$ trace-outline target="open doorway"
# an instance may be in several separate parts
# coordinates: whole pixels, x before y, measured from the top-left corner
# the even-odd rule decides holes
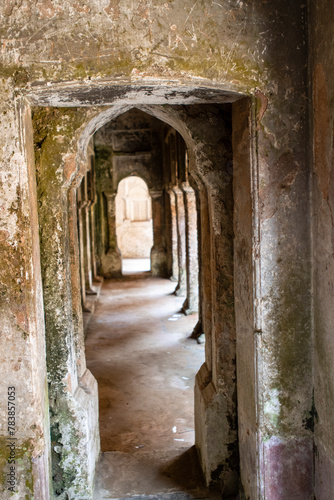
[[[123,497],[130,491],[135,495],[185,489],[202,496],[206,487],[195,449],[194,397],[195,377],[205,359],[205,347],[190,336],[198,323],[198,243],[196,181],[189,178],[188,154],[184,139],[173,127],[138,109],[131,109],[96,132],[94,138],[97,185],[97,193],[100,198],[110,200],[102,217],[108,220],[108,241],[113,243],[107,249],[108,258],[122,256],[122,279],[117,275],[106,275],[106,267],[101,266],[102,274],[106,277],[95,315],[88,330],[86,348],[87,364],[99,384],[100,427],[102,458],[97,479],[97,495],[106,488],[113,497]],[[152,259],[152,274],[144,276],[137,272],[150,269]],[[97,230],[96,235],[103,235],[103,231]],[[103,254],[100,262],[107,262]],[[97,242],[98,249],[104,247]],[[118,473],[110,474],[111,469]]]
[[[233,241],[233,180],[231,135],[231,105],[200,104],[183,106],[143,106],[139,109],[128,108],[120,115],[120,109],[103,112],[87,130],[92,138],[90,145],[95,154],[96,174],[101,168],[106,174],[103,182],[96,176],[96,194],[88,205],[88,190],[84,190],[82,204],[94,208],[91,218],[95,225],[96,245],[96,258],[98,273],[106,278],[119,278],[119,269],[120,254],[117,250],[115,217],[115,199],[118,183],[124,178],[134,174],[141,168],[152,198],[154,244],[151,252],[152,264],[152,274],[159,277],[172,276],[170,255],[173,241],[170,237],[174,210],[177,214],[176,235],[185,237],[190,223],[184,218],[186,210],[182,203],[182,196],[193,189],[197,195],[193,203],[199,206],[199,230],[200,281],[199,319],[206,335],[205,360],[196,378],[195,419],[196,445],[207,484],[215,481],[224,486],[224,491],[235,491],[238,479],[238,441],[236,423],[236,366],[234,308]],[[103,127],[111,122],[105,119],[107,115],[112,122],[119,121],[120,129],[117,139],[129,130],[121,122],[130,111],[139,118],[150,116],[152,121],[161,122],[160,128],[155,128],[154,142],[163,150],[162,162],[147,149],[145,141],[136,141],[141,150],[126,151],[122,154],[113,155],[104,146],[98,135]],[[179,262],[188,269],[192,247],[183,243],[177,246]],[[43,172],[44,165],[41,161],[38,166],[40,196],[51,196],[54,192],[43,188],[48,172]],[[76,204],[71,203],[69,226],[75,237],[76,220],[73,214]],[[49,253],[54,259],[42,264],[48,269],[59,263],[51,248]],[[73,257],[71,263],[73,271],[77,270],[75,244],[76,240],[72,237]],[[69,292],[78,300],[77,278]],[[43,210],[46,205],[41,203],[40,214],[43,231],[48,231],[48,226],[43,223]],[[52,238],[42,238],[41,243],[43,248],[52,243]],[[54,304],[46,298],[48,319]],[[188,150],[189,161],[188,178],[186,167],[185,142]],[[73,200],[78,184],[79,176],[70,191]],[[169,158],[168,151],[172,153],[172,143],[176,143],[175,155]],[[52,272],[45,276],[57,277],[59,273]],[[187,291],[192,281],[185,280]],[[80,300],[72,301],[73,305],[80,305]],[[47,109],[44,116],[46,122],[49,114]],[[54,413],[58,411],[56,400],[54,406]],[[184,250],[189,253],[182,260]],[[98,131],[96,123],[102,123]],[[175,138],[169,141],[168,134]],[[64,253],[67,242],[64,238]]]
[[[87,338],[87,365],[97,380],[100,390],[100,424],[102,455],[101,470],[106,469],[105,477],[97,476],[97,485],[104,489],[111,480],[111,495],[123,497],[129,484],[128,476],[120,486],[114,475],[111,479],[108,471],[116,469],[119,478],[130,468],[136,484],[131,494],[158,493],[157,489],[186,487],[178,479],[166,484],[166,468],[178,468],[177,463],[183,462],[184,478],[192,481],[191,464],[201,465],[207,485],[218,484],[224,476],[229,477],[226,492],[232,493],[237,483],[238,460],[235,403],[235,363],[233,283],[233,212],[231,106],[189,108],[188,122],[203,137],[207,136],[210,152],[214,151],[211,164],[194,163],[194,149],[173,126],[140,108],[132,108],[104,125],[93,136],[96,171],[97,197],[99,211],[96,248],[100,248],[100,273],[106,280],[101,296],[102,318],[93,324]],[[151,278],[143,281],[121,274],[122,258],[135,256],[145,239],[144,230],[135,231],[136,224],[146,222],[151,214],[153,237],[151,252]],[[226,451],[216,443],[227,438],[231,461],[220,467],[220,462]],[[197,118],[204,112],[210,116],[211,133]],[[197,472],[190,487],[199,495],[201,473]],[[181,356],[194,350],[204,355],[195,362]],[[159,478],[156,484],[149,481],[140,487],[140,475]],[[192,338],[205,333],[207,345],[199,344]],[[216,416],[221,413],[226,415],[227,427],[221,425]],[[226,388],[219,383],[224,369]],[[229,331],[228,337],[223,335],[223,324]],[[169,386],[172,380],[177,380],[176,386]],[[119,452],[126,461],[119,460]],[[182,397],[177,392],[183,387]],[[230,403],[226,409],[226,397]],[[213,440],[213,428],[217,439]],[[152,204],[149,209],[148,196]]]
[[[140,272],[147,272],[151,270],[150,258],[150,254],[153,243],[152,206],[147,185],[144,180],[137,176],[131,176],[124,179],[119,182],[115,201],[116,217],[116,233],[117,245],[121,253],[122,259],[122,274],[125,275]]]

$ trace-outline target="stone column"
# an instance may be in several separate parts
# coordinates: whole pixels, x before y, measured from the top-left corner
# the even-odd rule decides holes
[[[164,213],[164,194],[162,190],[150,190],[150,195],[152,199],[152,211],[153,233],[153,246],[151,250],[151,272],[152,276],[167,277],[167,253],[164,244],[164,238],[165,226],[163,222],[165,220]]]
[[[234,254],[236,338],[237,360],[238,421],[238,430],[240,457],[240,469],[242,482],[245,486],[246,496],[250,498],[259,498],[258,489],[259,465],[258,448],[257,407],[256,407],[258,384],[256,369],[256,351],[258,347],[259,333],[258,318],[256,314],[260,302],[256,285],[258,265],[258,252],[254,253],[254,242],[257,247],[258,232],[253,206],[254,195],[251,193],[256,186],[256,176],[252,175],[251,115],[249,99],[244,99],[234,105],[233,138],[234,200],[234,233],[235,239]]]
[[[116,193],[107,192],[103,194],[105,194],[107,201],[107,211],[108,233],[108,249],[106,253],[102,256],[102,268],[101,273],[104,277],[109,278],[117,278],[122,276],[122,259],[120,251],[117,246],[116,231],[115,206],[115,199]]]
[[[96,239],[96,219],[95,215],[97,198],[96,187],[96,178],[94,156],[92,155],[89,163],[90,169],[87,173],[87,198],[89,203],[87,210],[87,224],[90,244],[89,248],[90,252],[90,259],[91,281],[90,287],[91,289],[94,281],[100,283],[102,279],[98,276],[97,269],[97,262]]]
[[[269,103],[273,114],[258,115],[259,107],[269,102],[260,91],[253,100],[244,99],[233,104],[234,197],[235,201],[234,222],[235,301],[237,353],[238,425],[241,475],[246,497],[283,500],[290,498],[313,498],[314,406],[312,380],[312,345],[310,235],[310,226],[308,150],[305,116],[301,112],[301,93],[295,89],[294,98],[282,106],[283,101],[279,95]],[[276,147],[277,123],[271,117],[280,114],[285,124],[298,119],[299,130],[286,130],[285,152]]]
[[[302,83],[297,83],[292,98],[281,108],[282,96],[277,96],[277,108],[282,115],[282,123],[291,123],[293,119],[299,123],[298,131],[291,131],[288,126],[284,132],[288,138],[283,151],[277,151],[273,146],[277,132],[276,123],[265,114],[258,125],[257,158],[253,172],[258,167],[258,185],[255,194],[259,232],[256,251],[260,258],[257,287],[261,290],[260,303],[256,310],[259,318],[255,332],[257,339],[257,371],[258,379],[257,394],[259,433],[258,439],[260,462],[260,492],[267,499],[312,498],[313,492],[312,470],[313,464],[314,436],[313,432],[314,418],[312,350],[313,346],[312,327],[312,287],[310,249],[309,147],[307,135],[307,118],[299,112],[303,107],[301,93]],[[259,105],[267,99],[258,92]]]
[[[182,185],[182,190],[184,194],[184,198],[186,227],[186,243],[187,283],[187,297],[184,303],[183,308],[186,314],[190,314],[194,312],[198,312],[199,288],[198,275],[198,241],[197,218],[196,196],[194,190],[187,182]]]
[[[178,263],[178,243],[177,226],[176,207],[175,194],[173,190],[168,190],[167,192],[169,197],[170,205],[171,234],[171,239],[172,261],[172,272],[171,281],[178,281],[179,274]]]
[[[76,339],[75,344],[77,368],[79,377],[83,376],[86,370],[86,363],[84,341],[83,316],[82,291],[81,268],[81,261],[80,240],[79,236],[80,230],[78,232],[79,220],[79,213],[77,199],[77,183],[73,183],[69,190],[69,237],[70,243],[69,248],[70,256],[71,276],[72,302],[73,324],[74,338]]]
[[[200,282],[200,313],[201,325],[198,325],[197,329],[203,331],[197,331],[193,332],[197,335],[201,333],[205,334],[205,354],[206,364],[208,372],[212,372],[212,343],[211,339],[212,335],[212,310],[211,269],[211,245],[207,243],[211,241],[211,232],[207,192],[204,184],[200,184],[199,194],[200,218],[200,245],[199,249],[200,255],[200,272],[199,276]]]
[[[75,176],[83,175],[76,172],[76,163],[74,155],[66,155],[71,137],[63,134],[60,149],[53,146],[53,136],[48,137],[45,147],[41,148],[37,166],[37,181],[38,211],[40,227],[41,265],[42,272],[46,333],[46,351],[49,389],[53,483],[54,491],[65,491],[70,498],[91,498],[95,466],[100,451],[98,416],[98,402],[97,383],[90,371],[86,369],[84,361],[82,324],[76,319],[80,313],[78,262],[76,243],[76,220],[74,214],[72,178],[76,186]],[[50,110],[45,108],[39,117],[48,123]],[[61,123],[63,115],[56,119],[56,126]],[[75,117],[70,114],[69,120]]]
[[[85,208],[87,202],[79,197],[78,204],[78,218],[79,240],[80,258],[79,262],[80,266],[80,278],[81,288],[82,304],[84,312],[91,312],[86,303],[87,283],[88,276],[87,275],[87,259],[86,246],[87,242],[86,237],[86,229],[87,231],[86,222],[86,213]]]
[[[96,254],[96,265],[98,274],[102,275],[102,260],[108,246],[107,229],[107,214],[105,209],[107,204],[105,196],[102,192],[97,192],[97,201],[94,206],[95,218],[94,228],[95,232]]]
[[[184,198],[182,190],[178,187],[176,185],[173,189],[175,195],[176,203],[177,224],[178,244],[178,270],[179,268],[178,284],[175,291],[176,295],[183,296],[187,295],[187,281],[186,258],[186,239],[185,235],[186,231],[185,217]]]
[[[34,155],[30,110],[25,102],[14,108],[15,98],[5,87],[3,80],[0,84],[0,97],[2,104],[0,114],[1,147],[0,154],[0,198],[1,202],[0,219],[0,251],[1,255],[0,276],[0,294],[1,298],[0,319],[1,328],[0,427],[1,452],[0,469],[2,480],[0,491],[0,497],[4,500],[30,498],[49,500],[52,496],[50,457],[51,457],[49,415],[45,351],[45,331],[41,272]]]
[[[86,252],[85,258],[86,270],[85,274],[86,280],[86,295],[97,295],[97,293],[93,287],[93,280],[92,257],[92,250],[91,219],[91,203],[92,202],[88,201],[84,208],[85,214],[85,234],[86,238],[85,249],[85,254]]]
[[[78,222],[78,239],[79,247],[80,263],[79,261],[80,269],[80,282],[81,286],[82,302],[84,306],[86,296],[85,291],[84,267],[84,249],[83,226],[82,203],[79,197],[77,198],[77,202],[78,216],[77,214]]]
[[[224,486],[224,494],[235,494],[238,487],[238,449],[236,424],[237,414],[235,393],[236,385],[235,343],[233,281],[233,213],[232,182],[220,185],[218,175],[214,186],[207,186],[207,197],[205,191],[201,191],[201,228],[202,232],[201,251],[203,290],[203,325],[206,336],[206,360],[196,377],[195,394],[195,425],[196,445],[200,452],[201,461],[207,483],[214,481],[215,471],[219,468],[219,480]]]
[[[90,231],[91,237],[91,259],[92,277],[93,281],[98,281],[100,283],[101,279],[98,275],[97,269],[96,254],[96,226],[95,228],[96,220],[95,214],[96,206],[96,202],[94,201],[95,202],[91,203],[89,214]]]

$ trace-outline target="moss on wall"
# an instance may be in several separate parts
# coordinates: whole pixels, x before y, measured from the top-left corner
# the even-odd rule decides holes
[[[11,485],[7,484],[10,465],[11,466],[15,467],[15,483],[14,490],[23,500],[31,500],[34,496],[34,487],[33,464],[33,439],[23,440],[19,439],[15,440],[15,459],[9,463],[9,449],[8,447],[9,439],[1,436],[0,443],[0,467],[2,471],[0,488],[4,496],[7,496],[8,488]],[[11,491],[10,496],[14,496],[16,494]]]
[[[133,9],[126,0],[119,0],[114,4],[118,7],[103,7],[95,0],[81,8],[78,3],[69,0],[51,8],[26,0],[24,9],[13,8],[10,18],[2,11],[2,26],[3,38],[7,40],[3,47],[0,73],[5,77],[13,76],[14,85],[21,88],[32,82],[79,80],[91,78],[134,79],[143,77],[192,79],[196,77],[223,83],[245,92],[270,85],[276,58],[281,70],[290,72],[289,64],[282,65],[286,53],[293,50],[297,62],[304,48],[303,37],[305,18],[305,6],[298,2],[293,5],[285,0],[277,3],[278,9],[272,2],[269,9],[265,1],[249,1],[225,0],[218,2],[188,2],[181,4],[175,1],[151,4],[145,0]],[[15,31],[16,38],[7,35]],[[286,20],[285,11],[290,13]],[[30,24],[25,23],[28,15]],[[288,34],[283,39],[282,32]]]
[[[86,439],[80,427],[85,416],[84,412],[76,402],[71,393],[71,379],[75,377],[75,348],[71,291],[71,279],[68,222],[68,212],[69,208],[67,192],[68,181],[65,170],[65,157],[69,152],[73,153],[80,128],[87,117],[87,110],[81,109],[38,108],[33,110],[34,141],[36,166],[38,212],[40,235],[41,261],[46,331],[46,348],[49,389],[53,483],[55,498],[66,492],[76,498],[90,498],[91,485],[88,476],[87,468],[83,463],[84,456],[87,460]]]

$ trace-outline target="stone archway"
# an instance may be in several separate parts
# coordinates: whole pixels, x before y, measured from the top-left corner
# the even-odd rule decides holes
[[[201,294],[200,301],[202,324],[207,336],[206,359],[197,379],[196,392],[196,441],[207,483],[218,482],[226,494],[237,491],[239,474],[236,396],[236,345],[234,297],[234,252],[233,229],[235,222],[233,195],[232,143],[231,117],[238,121],[231,105],[202,104],[165,106],[146,104],[137,107],[176,128],[186,141],[189,155],[189,171],[199,195],[201,213],[207,214],[207,225],[204,214],[201,223],[200,262],[201,276]],[[45,200],[40,211],[40,221],[43,232],[47,233],[48,216],[44,217],[44,210],[58,211],[59,239],[41,239],[42,253],[42,264],[45,268],[44,281],[47,286],[48,274],[52,274],[63,283],[69,283],[56,272],[59,265],[59,243],[63,245],[64,273],[72,272],[71,289],[67,285],[69,316],[60,320],[64,325],[74,324],[70,333],[78,358],[82,360],[82,327],[80,323],[80,289],[77,285],[76,264],[77,260],[75,218],[75,192],[85,170],[85,152],[92,134],[102,124],[126,111],[129,107],[115,106],[107,111],[77,110],[52,111],[55,125],[61,121],[72,121],[75,132],[68,141],[59,143],[50,156],[44,161],[42,145],[41,157],[37,159],[39,194]],[[54,286],[52,293],[44,296],[48,318],[51,324],[58,320],[56,304],[51,297],[59,292]],[[34,115],[35,122],[43,131],[50,110]],[[72,368],[66,359],[57,356],[57,367],[65,366],[63,372],[71,373]],[[51,178],[54,187],[58,178],[59,194],[46,188]],[[65,159],[63,174],[59,176],[60,170],[55,167],[59,158]],[[96,427],[95,417],[85,415],[92,429]],[[239,106],[248,120],[249,108],[244,104]],[[234,150],[238,153],[239,138],[236,134],[234,138]],[[77,448],[71,452],[82,461],[82,452]],[[77,159],[70,155],[70,151],[74,151],[76,140],[78,145]],[[54,406],[55,421],[59,420],[58,409]],[[70,262],[66,254],[66,247],[70,244]],[[76,305],[75,314],[71,317],[71,304]],[[94,460],[89,452],[91,471]],[[61,459],[58,467],[64,467],[65,461]],[[65,400],[72,400],[66,391]],[[57,233],[57,228],[52,226],[53,234]],[[247,147],[249,132],[244,142]],[[250,184],[245,187],[250,194]],[[240,182],[234,177],[235,186]],[[53,357],[52,348],[48,355]],[[79,387],[85,387],[81,380]],[[61,435],[58,442],[64,442]],[[51,145],[54,139],[50,136]],[[52,246],[51,241],[58,243]],[[70,452],[70,442],[67,447]]]
[[[146,183],[140,177],[134,176],[130,176],[119,182],[115,201],[116,207],[116,233],[117,243],[123,258],[132,259],[149,258],[153,242],[152,212],[151,201]]]
[[[203,278],[202,295],[199,300],[207,305],[202,318],[207,340],[207,358],[197,378],[196,393],[196,442],[207,483],[217,482],[221,484],[226,494],[237,492],[239,470],[236,397],[236,336],[234,322],[234,252],[233,229],[234,219],[232,151],[231,105],[224,105],[220,107],[209,105],[164,107],[143,105],[136,108],[176,127],[186,139],[189,155],[189,173],[199,192],[206,193],[208,208],[199,207],[209,215],[205,225],[206,232],[203,247],[203,260],[207,259],[206,274]],[[173,190],[180,218],[182,213],[183,226],[179,230],[179,235],[185,234],[185,222],[183,198],[189,189],[176,186]],[[179,260],[179,269],[186,269],[186,250],[184,241],[183,250],[184,260]],[[202,148],[199,154],[196,148],[197,141],[201,141]],[[186,278],[183,282],[181,273],[179,285],[186,287]],[[200,113],[202,120],[197,121]]]

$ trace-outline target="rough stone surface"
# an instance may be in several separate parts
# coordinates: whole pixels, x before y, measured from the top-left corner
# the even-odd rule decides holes
[[[16,491],[16,497],[27,498],[34,494],[39,498],[49,499],[52,487],[50,481],[50,448],[47,382],[46,377],[44,312],[43,306],[37,214],[37,203],[31,117],[30,108],[22,103],[18,103],[17,116],[10,108],[11,93],[8,88],[1,96],[2,123],[6,115],[6,121],[2,135],[1,160],[1,255],[2,261],[0,274],[1,284],[1,307],[3,363],[1,382],[1,446],[0,459],[2,472],[1,495],[4,499],[13,497],[12,491]]]
[[[187,297],[183,307],[187,315],[193,312],[198,312],[198,297],[199,293],[198,274],[198,239],[197,216],[197,208],[195,190],[187,183],[183,183],[182,188],[184,195],[185,217],[186,257],[187,281]]]
[[[233,144],[234,166],[234,216],[235,220],[234,231],[235,235],[234,252],[235,286],[236,347],[237,367],[238,419],[238,431],[241,480],[245,491],[250,498],[257,498],[257,482],[253,480],[257,475],[258,460],[257,455],[257,420],[258,410],[256,405],[258,377],[256,362],[257,341],[259,334],[257,324],[258,318],[254,309],[255,302],[258,298],[254,265],[253,247],[252,243],[254,222],[252,218],[252,192],[255,187],[251,184],[256,180],[252,178],[252,152],[249,137],[253,125],[252,121],[250,101],[244,98],[233,105]],[[250,364],[249,359],[255,360]]]
[[[73,288],[70,283],[78,277],[71,275],[71,255],[70,222],[74,218],[69,219],[68,172],[62,163],[66,142],[74,139],[67,133],[70,122],[80,120],[80,116],[72,112],[52,116],[54,126],[62,136],[58,135],[54,143],[51,135],[44,135],[47,122],[50,118],[50,112],[46,110],[34,116],[37,183],[37,195],[39,202],[39,218],[41,257],[46,334],[46,355],[48,375],[52,457],[52,471],[54,495],[63,499],[67,495],[73,498],[79,497],[89,499],[91,495],[95,466],[99,451],[99,440],[97,406],[97,388],[96,381],[87,370],[78,374],[76,343],[82,346],[83,328],[75,329],[72,301]]]
[[[310,59],[309,78],[312,91],[310,110],[312,125],[310,143],[312,147],[310,153],[313,157],[312,186],[313,254],[314,328],[314,403],[311,422],[314,426],[315,456],[315,498],[324,499],[332,494],[333,484],[334,440],[332,430],[334,423],[333,411],[334,379],[333,361],[334,347],[332,334],[334,321],[333,300],[334,269],[333,265],[334,233],[333,208],[334,199],[333,168],[334,149],[333,140],[333,123],[334,115],[332,82],[333,78],[333,49],[328,39],[328,34],[333,32],[333,18],[329,3],[325,1],[318,5],[313,1],[310,1]]]

